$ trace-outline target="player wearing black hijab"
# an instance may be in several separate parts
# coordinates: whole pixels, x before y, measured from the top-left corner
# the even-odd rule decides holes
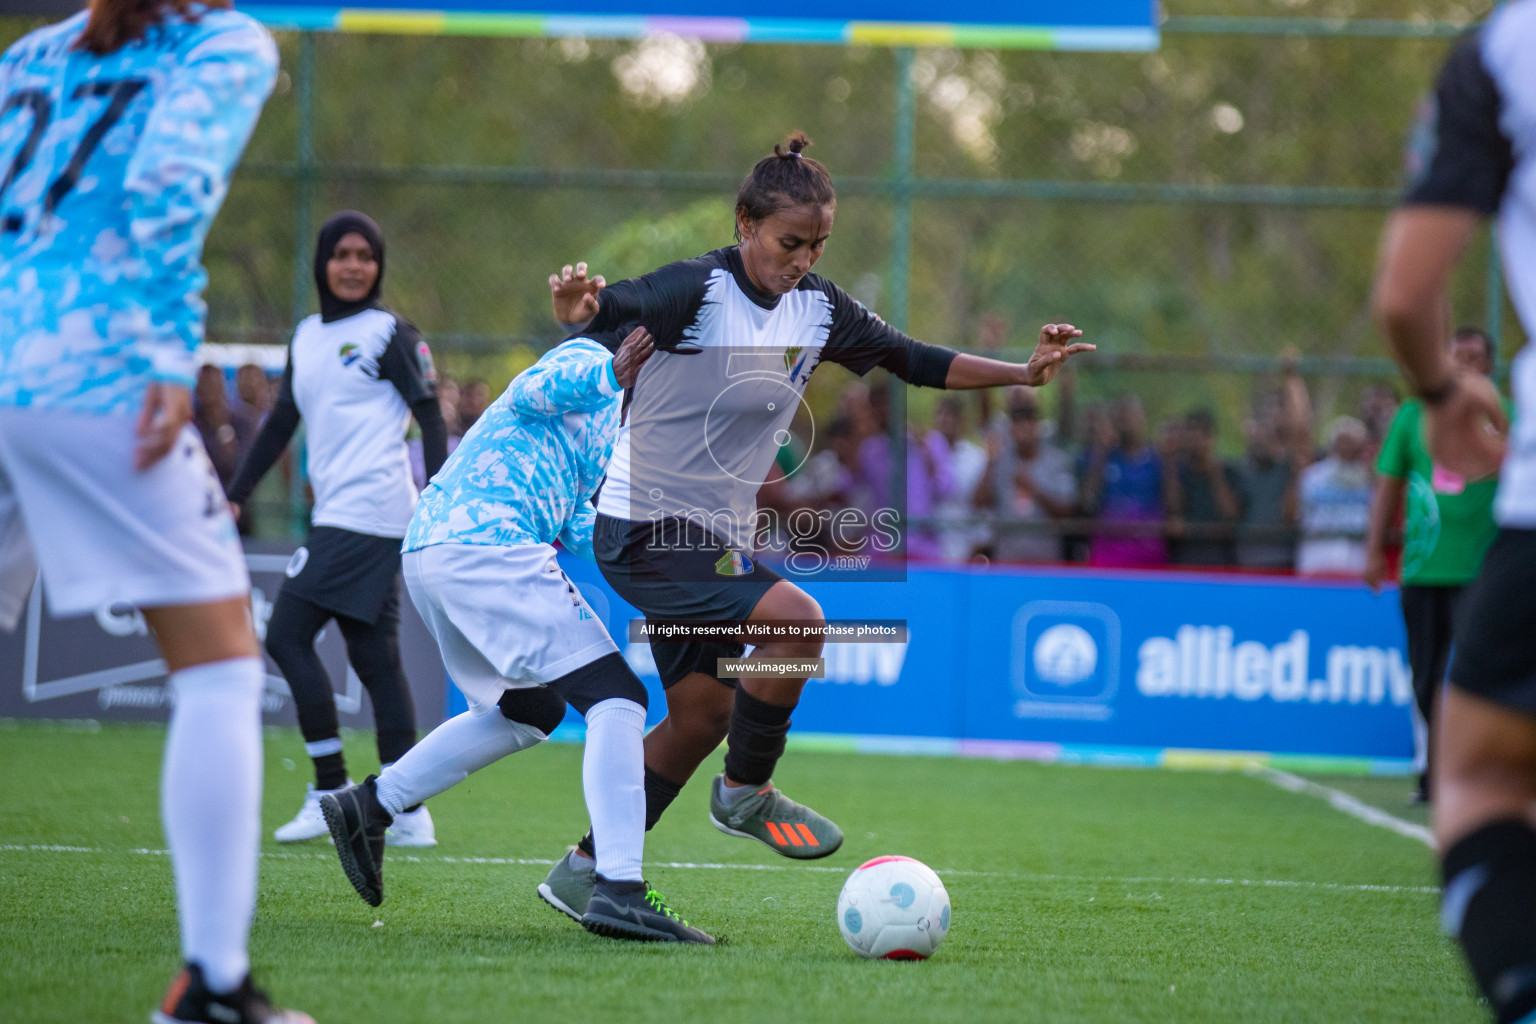
[[[404,439],[411,415],[421,428],[427,476],[434,476],[446,458],[446,430],[439,406],[431,355],[415,326],[380,303],[385,247],[380,227],[364,214],[348,211],[333,215],[320,229],[313,268],[322,312],[303,320],[293,336],[278,400],[227,493],[232,504],[241,506],[284,450],[302,418],[307,422],[307,470],[315,492],[311,532],[292,558],[267,627],[265,646],[289,683],[316,778],[298,815],[274,833],[280,843],[328,836],[318,797],[348,786],[333,689],[313,646],[322,628],[334,618],[344,638],[350,663],[373,700],[380,763],[391,764],[415,744],[415,714],[399,655],[400,546],[417,500]],[[396,816],[388,840],[396,845],[434,845],[433,825],[424,806]]]

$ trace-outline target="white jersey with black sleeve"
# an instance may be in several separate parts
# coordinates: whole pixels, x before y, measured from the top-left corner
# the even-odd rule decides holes
[[[596,505],[600,515],[637,522],[673,516],[702,521],[721,541],[739,550],[751,550],[757,493],[802,401],[808,378],[821,362],[837,363],[861,375],[881,366],[912,384],[942,388],[955,352],[914,340],[890,326],[825,278],[809,273],[794,290],[782,295],[764,295],[747,278],[738,250],[734,246],[669,265],[641,277],[607,286],[599,295],[599,312],[588,329],[601,332],[640,323],[655,336],[657,352],[640,368]],[[670,351],[680,344],[702,350],[693,355]]]
[[[1510,294],[1527,333],[1536,331],[1536,57],[1536,0],[1515,0],[1496,11],[1485,25],[1463,37],[1442,68],[1421,140],[1427,148],[1403,205],[1453,206],[1496,217]],[[1536,356],[1529,345],[1516,358],[1511,370],[1516,412],[1495,508],[1500,525],[1525,529],[1536,528]]]
[[[315,493],[312,525],[337,527],[374,536],[404,537],[417,501],[405,441],[412,405],[435,394],[435,373],[428,348],[413,325],[388,310],[373,308],[327,323],[317,314],[300,323],[291,343],[283,385],[307,426],[307,470]]]

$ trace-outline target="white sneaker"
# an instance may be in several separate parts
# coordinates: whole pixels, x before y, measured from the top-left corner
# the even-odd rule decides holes
[[[385,842],[387,846],[414,847],[431,847],[436,845],[434,824],[427,808],[423,805],[413,812],[395,815],[392,824],[386,829]]]
[[[329,830],[320,807],[320,798],[330,793],[338,793],[342,790],[317,790],[310,783],[306,788],[305,800],[297,815],[290,821],[275,830],[274,837],[277,842],[288,843],[305,841],[329,835]],[[348,787],[352,784],[349,778]]]

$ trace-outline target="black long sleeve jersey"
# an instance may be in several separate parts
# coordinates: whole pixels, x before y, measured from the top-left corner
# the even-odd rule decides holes
[[[830,281],[809,273],[792,292],[776,296],[762,294],[747,277],[737,248],[728,247],[608,286],[599,295],[600,310],[588,330],[612,330],[634,321],[647,327],[656,339],[657,351],[639,371],[596,507],[605,516],[640,522],[671,515],[703,521],[724,543],[749,551],[756,514],[755,496],[803,400],[808,377],[821,362],[837,363],[862,376],[879,365],[915,386],[943,387],[955,351],[924,344],[891,327]],[[672,352],[679,343],[702,349],[696,355]]]

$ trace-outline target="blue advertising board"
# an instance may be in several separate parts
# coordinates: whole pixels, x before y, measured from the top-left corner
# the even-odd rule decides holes
[[[1186,766],[1255,763],[1311,769],[1389,773],[1409,771],[1413,761],[1412,689],[1396,592],[1373,593],[1358,584],[1244,576],[1017,569],[913,569],[906,583],[806,583],[830,619],[906,619],[908,643],[829,643],[826,678],[812,679],[795,714],[793,736],[804,745],[1058,761]],[[665,702],[647,644],[628,640],[628,622],[640,615],[614,594],[591,563],[562,555],[563,564],[652,691],[651,724],[665,714]]]

